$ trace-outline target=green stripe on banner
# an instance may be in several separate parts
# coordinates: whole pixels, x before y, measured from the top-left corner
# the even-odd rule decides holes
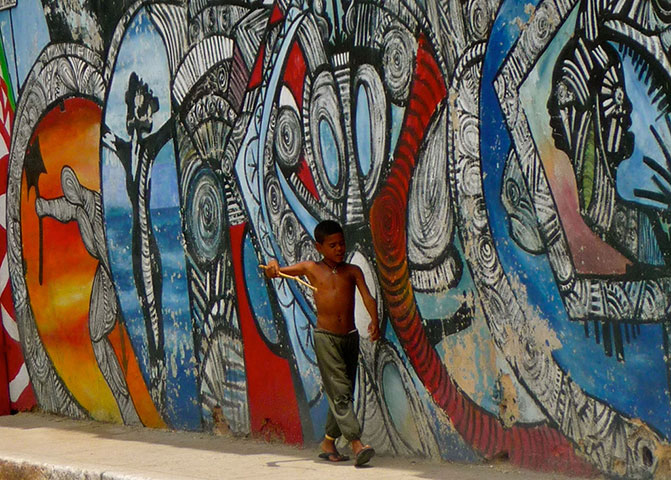
[[[12,82],[9,72],[4,46],[4,42],[0,39],[0,68],[2,77],[4,80],[7,87],[7,92],[10,104],[12,111],[15,111],[15,101]]]

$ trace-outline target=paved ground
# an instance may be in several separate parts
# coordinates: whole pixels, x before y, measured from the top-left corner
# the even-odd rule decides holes
[[[352,461],[333,465],[316,458],[317,448],[301,449],[285,445],[202,433],[172,432],[69,419],[40,413],[24,413],[0,418],[0,480],[71,480],[75,479],[98,480],[227,480],[272,478],[272,480],[317,479],[324,480],[333,478],[362,480],[399,479],[519,480],[523,478],[564,480],[569,477],[520,470],[505,463],[486,465],[469,465],[430,462],[403,458],[375,457],[367,468],[355,468]]]

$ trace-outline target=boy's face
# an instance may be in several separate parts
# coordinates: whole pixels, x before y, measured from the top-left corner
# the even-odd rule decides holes
[[[340,263],[344,261],[346,250],[346,246],[343,233],[334,233],[336,234],[327,235],[324,239],[322,243],[317,242],[315,245],[318,252],[328,261],[334,263]]]

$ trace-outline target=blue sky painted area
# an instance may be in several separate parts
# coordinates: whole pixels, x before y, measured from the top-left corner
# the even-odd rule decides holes
[[[106,227],[108,250],[112,272],[126,327],[146,383],[149,384],[149,369],[146,330],[133,274],[132,263],[132,247],[131,242],[132,218],[131,208],[125,188],[123,169],[115,155],[105,147],[102,152],[103,165],[102,170],[102,193]]]
[[[527,21],[526,4],[517,0],[508,0],[503,3],[492,30],[484,63],[480,99],[482,180],[489,220],[499,258],[506,274],[517,278],[525,286],[528,301],[541,312],[561,341],[562,347],[554,352],[554,359],[587,393],[603,400],[627,415],[641,418],[668,437],[671,433],[670,399],[666,379],[666,366],[663,359],[661,327],[653,325],[642,326],[640,336],[625,346],[626,361],[622,364],[613,357],[606,357],[602,345],[596,343],[593,337],[585,338],[582,324],[569,320],[555,284],[553,272],[545,255],[532,255],[520,249],[509,234],[507,215],[500,198],[502,178],[506,157],[511,146],[511,142],[493,86],[495,76],[519,34],[515,18]],[[556,56],[563,45],[559,42],[550,46],[546,54]],[[551,82],[551,70],[547,69],[540,77],[541,82]],[[535,100],[541,109],[547,102],[547,97],[536,95]]]
[[[41,2],[37,0],[20,0],[14,8],[0,12],[0,27],[3,43],[6,49],[7,59],[12,82],[17,90],[22,85],[40,53],[50,41],[48,29]]]
[[[166,404],[161,411],[167,416],[166,420],[173,428],[198,429],[201,425],[200,406],[196,376],[196,365],[183,244],[175,155],[173,141],[168,141],[157,154],[151,172],[150,216],[154,234],[160,253],[163,282],[161,296],[167,374],[166,385]],[[131,260],[132,246],[132,216],[131,204],[126,190],[124,169],[115,154],[103,147],[102,188],[111,265],[126,325],[145,380],[149,382],[149,364],[145,321],[138,297]],[[170,117],[169,77],[167,67],[167,56],[162,40],[143,10],[131,23],[120,49],[105,110],[105,124],[118,138],[129,140],[125,124],[126,113],[125,94],[131,72],[136,72],[149,86],[159,99],[160,109],[154,116],[153,132],[157,131]]]
[[[143,8],[137,15],[129,26],[118,55],[109,92],[109,99],[119,102],[119,113],[114,115],[106,115],[105,119],[108,127],[124,140],[130,139],[125,126],[126,113],[124,98],[130,76],[133,71],[152,89],[153,95],[159,98],[159,110],[153,117],[153,133],[169,119],[170,113],[170,76],[166,51],[161,38]]]

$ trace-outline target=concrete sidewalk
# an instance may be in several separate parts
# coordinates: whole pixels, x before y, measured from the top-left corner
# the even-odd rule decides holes
[[[317,447],[302,449],[285,445],[204,433],[174,432],[85,421],[80,421],[39,413],[22,413],[17,415],[0,417],[0,479],[61,480],[81,479],[94,480],[184,480],[256,479],[267,478],[274,480],[339,478],[369,480],[376,479],[403,479],[516,480],[524,477],[543,480],[569,478],[559,475],[522,471],[508,464],[476,465],[431,462],[405,458],[375,457],[368,466],[354,469],[352,461],[334,464],[317,459]]]

